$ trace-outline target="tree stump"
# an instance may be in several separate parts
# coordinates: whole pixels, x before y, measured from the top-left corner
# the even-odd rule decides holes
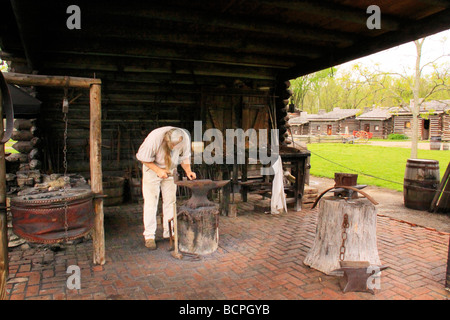
[[[380,265],[380,260],[378,254],[376,234],[376,223],[377,219],[376,208],[370,201],[364,198],[347,200],[334,197],[324,197],[319,203],[319,208],[318,219],[314,243],[303,263],[328,275],[341,275],[342,272],[334,271],[340,268],[341,252],[341,248],[343,240],[343,226],[344,214],[348,214],[348,226],[345,230],[347,236],[344,243],[345,247],[345,254],[342,261],[367,261],[372,265]]]

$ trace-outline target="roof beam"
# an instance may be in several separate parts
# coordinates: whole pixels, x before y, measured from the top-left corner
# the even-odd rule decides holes
[[[226,77],[220,76],[202,75],[194,73],[190,74],[153,73],[120,72],[114,71],[95,71],[83,69],[53,69],[44,69],[41,71],[50,74],[65,74],[69,73],[81,77],[92,77],[95,75],[96,78],[102,79],[102,82],[115,82],[149,84],[172,85],[182,84],[200,86],[207,86],[230,85],[237,79],[244,81],[248,85],[253,84],[252,87],[259,86],[269,86],[274,83],[274,79],[262,79],[258,75],[250,74],[245,74]]]
[[[428,6],[433,6],[443,8],[450,8],[450,1],[448,0],[419,0],[417,1],[422,2],[425,4],[430,5]]]
[[[141,18],[174,22],[179,22],[200,25],[207,27],[216,27],[239,30],[249,32],[262,33],[299,41],[324,41],[345,46],[351,45],[356,39],[355,35],[347,33],[328,30],[311,26],[289,23],[285,23],[281,21],[273,22],[254,18],[250,16],[241,17],[218,13],[218,15],[212,15],[211,12],[204,12],[196,10],[184,9],[181,11],[171,10],[170,8],[158,6],[153,6],[150,8],[137,11],[128,7],[122,7],[118,8],[112,7],[108,7],[108,13],[118,17],[126,17]],[[100,8],[95,11],[90,5],[89,15],[101,14],[104,8]]]
[[[165,59],[169,57],[172,61],[199,62],[200,63],[213,63],[225,65],[229,65],[253,67],[281,68],[287,68],[293,66],[293,63],[283,60],[277,57],[266,55],[239,53],[227,53],[220,50],[203,50],[184,48],[183,49],[166,47],[150,46],[144,42],[128,41],[118,41],[112,42],[103,40],[93,42],[84,41],[82,45],[65,42],[56,43],[43,49],[42,54],[46,57],[54,55],[87,57],[100,58],[98,57],[128,59]]]
[[[70,37],[73,41],[86,42],[95,42],[99,39],[110,40],[113,42],[124,40],[145,42],[148,46],[167,46],[181,46],[182,50],[187,46],[190,48],[208,50],[221,50],[224,52],[235,52],[243,54],[256,54],[278,56],[303,57],[316,58],[322,54],[328,49],[326,48],[301,44],[281,39],[266,39],[268,38],[257,39],[240,34],[209,33],[207,32],[197,33],[178,30],[166,30],[137,27],[122,26],[120,27],[108,24],[99,24],[95,26],[88,25],[79,32],[73,33]],[[51,39],[39,45],[47,45],[48,42],[56,44],[66,41],[65,33],[59,34],[51,35]],[[28,36],[32,36],[32,30]]]
[[[324,17],[353,23],[361,25],[366,25],[368,17],[369,17],[366,12],[366,8],[360,9],[354,7],[339,5],[329,1],[298,0],[260,0],[265,4],[274,7],[283,8],[316,15]],[[390,31],[397,30],[402,20],[388,16],[383,14],[382,17],[383,29]]]
[[[335,51],[331,60],[329,57],[312,60],[305,63],[301,63],[294,67],[281,72],[283,73],[279,76],[283,79],[291,79],[346,62],[350,61],[384,50],[437,33],[450,28],[450,9],[446,9],[429,17],[424,18],[413,23],[403,26],[399,31],[386,33],[375,38],[369,38],[362,41],[349,48],[341,49]]]
[[[113,71],[121,72],[152,73],[186,74],[207,75],[215,75],[237,77],[249,74],[254,74],[263,79],[273,79],[276,73],[273,68],[253,67],[235,66],[231,65],[225,66],[221,64],[213,63],[192,62],[178,61],[156,59],[131,59],[104,57],[92,57],[88,58],[77,56],[70,56],[57,54],[47,55],[48,61],[42,64],[42,68],[56,68],[77,70],[77,69]]]

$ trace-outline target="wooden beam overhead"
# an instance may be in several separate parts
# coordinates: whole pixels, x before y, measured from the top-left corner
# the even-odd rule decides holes
[[[425,4],[430,5],[428,6],[433,6],[441,8],[450,8],[450,1],[448,0],[419,0],[417,1],[422,2]]]
[[[282,21],[271,21],[267,19],[258,19],[252,16],[236,16],[220,13],[214,16],[209,12],[205,12],[197,10],[187,9],[180,11],[173,10],[165,6],[154,6],[137,12],[133,8],[120,6],[122,7],[110,7],[108,13],[113,16],[117,17],[118,20],[124,17],[142,18],[174,22],[179,22],[198,25],[202,26],[206,28],[217,27],[242,31],[266,34],[296,41],[324,41],[345,46],[351,45],[357,38],[354,34],[313,27],[304,24],[286,23]],[[99,7],[95,9],[92,5],[88,14],[94,16],[98,14],[102,14],[103,8]]]
[[[85,78],[64,76],[49,76],[26,74],[20,74],[7,72],[3,74],[5,79],[7,83],[25,86],[38,86],[61,87],[68,87],[89,88],[94,84],[102,84],[100,79]]]
[[[70,38],[73,43],[95,42],[99,39],[108,40],[113,43],[124,40],[145,42],[148,47],[157,46],[168,46],[174,48],[178,47],[182,50],[194,48],[200,50],[221,50],[225,53],[256,54],[275,56],[317,58],[326,52],[327,48],[319,47],[315,45],[311,44],[306,47],[304,44],[280,39],[258,39],[239,34],[215,34],[204,32],[199,33],[177,32],[165,30],[131,27],[124,26],[120,28],[109,24],[101,25],[100,24],[93,27],[86,26],[82,32],[73,34]],[[53,47],[57,44],[67,42],[67,37],[63,34],[55,35],[42,41],[40,45]]]
[[[182,50],[166,47],[151,47],[138,43],[134,42],[134,46],[130,47],[121,41],[115,42],[106,42],[100,45],[99,41],[90,45],[86,42],[86,46],[72,46],[61,43],[59,48],[45,48],[41,51],[43,56],[53,55],[54,56],[78,56],[87,58],[91,57],[95,58],[102,57],[108,58],[139,59],[162,59],[169,56],[171,60],[176,61],[211,63],[226,65],[273,68],[280,69],[292,67],[294,63],[269,55],[263,55],[239,53],[226,53],[220,50],[215,51],[209,50],[208,51],[185,48]]]
[[[361,25],[366,25],[369,16],[366,12],[367,6],[362,9],[354,7],[339,5],[330,1],[321,1],[319,2],[311,0],[260,0],[265,4],[274,7],[283,8],[300,12],[303,12],[323,17],[330,19],[344,21]],[[397,30],[400,24],[406,22],[403,20],[398,18],[394,18],[383,14],[383,29],[389,31]]]
[[[273,79],[277,72],[272,68],[225,65],[215,63],[193,62],[180,61],[176,60],[150,59],[144,59],[112,57],[90,57],[88,58],[77,55],[70,56],[58,54],[53,54],[48,56],[48,61],[40,65],[44,69],[68,69],[73,70],[82,69],[96,71],[103,71],[155,73],[186,74],[192,74],[204,76],[214,75],[212,76],[238,77],[251,75],[254,78],[269,79]]]
[[[450,18],[450,9],[446,9],[430,17],[424,18],[406,27],[402,28],[402,32],[390,32],[378,37],[367,39],[358,43],[351,47],[335,51],[332,59],[328,58],[322,58],[310,61],[300,64],[293,68],[283,71],[280,77],[284,79],[291,79],[346,62],[387,49],[434,34],[445,29],[446,25],[448,29]]]

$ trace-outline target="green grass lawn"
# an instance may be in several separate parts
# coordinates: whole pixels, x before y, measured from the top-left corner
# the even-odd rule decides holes
[[[403,190],[403,181],[406,167],[406,163],[410,156],[410,149],[406,148],[387,147],[351,144],[325,143],[318,144],[308,144],[308,148],[311,152],[311,165],[310,174],[316,176],[334,179],[334,172],[353,173],[358,174],[358,184],[362,184],[373,185],[385,188],[401,191]],[[441,179],[450,161],[450,151],[445,150],[418,150],[418,158],[423,159],[430,159],[439,161]]]

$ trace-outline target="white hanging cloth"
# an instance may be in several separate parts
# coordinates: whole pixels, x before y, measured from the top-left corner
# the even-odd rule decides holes
[[[271,209],[271,214],[279,214],[283,212],[283,210],[287,213],[286,197],[285,196],[284,190],[283,173],[281,156],[278,156],[277,160],[272,167],[275,173],[274,178],[272,184]]]

